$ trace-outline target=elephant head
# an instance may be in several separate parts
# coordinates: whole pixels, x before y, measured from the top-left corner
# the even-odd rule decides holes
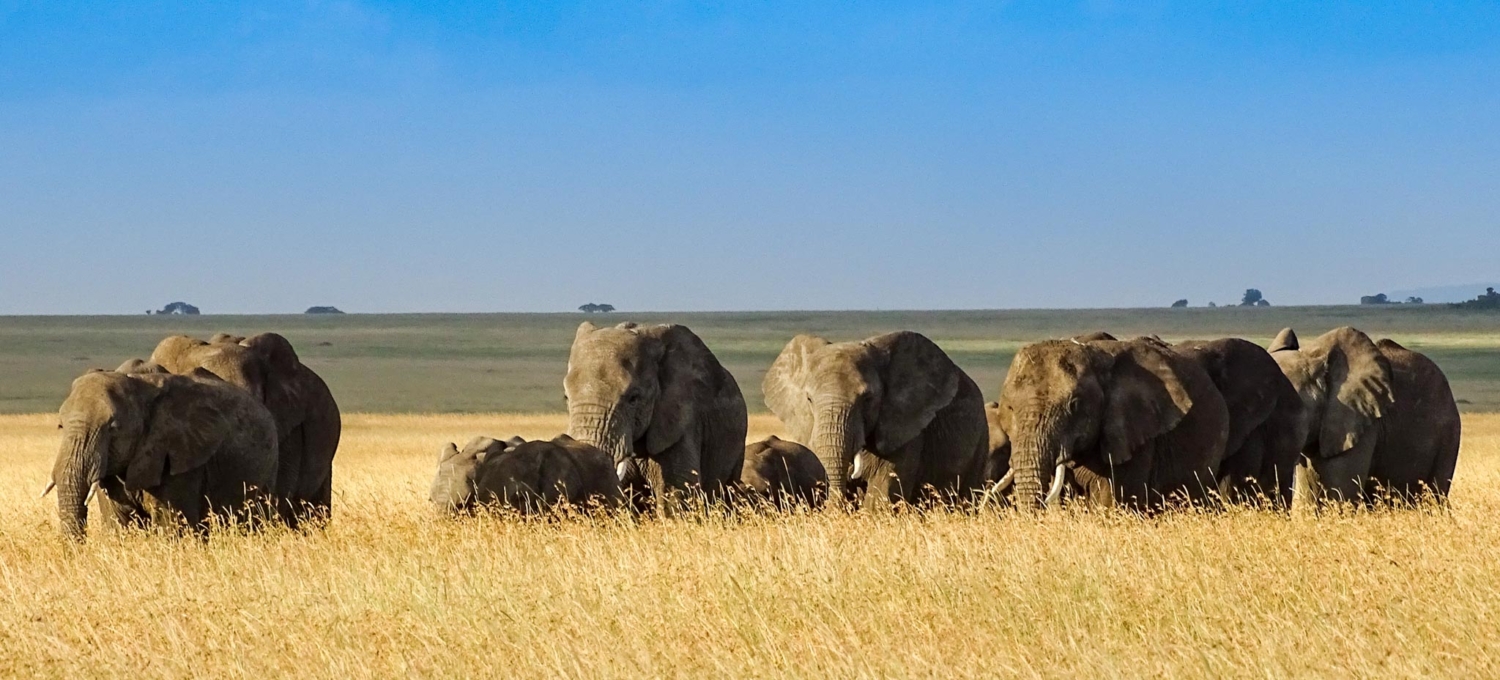
[[[227,343],[209,343],[186,335],[175,335],[163,339],[152,352],[150,361],[175,374],[185,375],[197,368],[202,368],[228,382],[246,389],[258,400],[264,402],[266,394],[268,368],[263,357],[250,349]]]
[[[845,501],[851,479],[862,479],[875,462],[867,457],[894,453],[921,435],[937,414],[953,401],[964,378],[960,370],[934,342],[915,332],[900,331],[857,342],[832,343],[820,337],[799,334],[788,343],[764,377],[763,388],[766,404],[785,424],[793,438],[809,446],[822,463],[827,473],[829,502],[835,504]]]
[[[94,370],[76,379],[58,414],[62,440],[47,490],[57,489],[60,524],[65,535],[82,540],[86,530],[87,502],[97,484],[108,477],[122,477],[127,489],[149,489],[159,485],[167,473],[178,474],[206,465],[215,448],[216,424],[221,418],[212,405],[199,404],[190,390],[181,390],[179,382],[201,379],[157,373],[130,374]]]
[[[1191,407],[1192,401],[1172,370],[1165,348],[1146,340],[1133,342],[1054,340],[1024,346],[1013,359],[1002,390],[998,416],[1010,440],[1015,502],[1021,508],[1035,508],[1055,501],[1061,493],[1068,464],[1099,456],[1107,467],[1128,462],[1144,443],[1173,429]],[[1044,501],[1042,491],[1050,480],[1050,489]]]
[[[1353,449],[1374,435],[1378,419],[1387,413],[1393,402],[1391,366],[1374,342],[1365,333],[1349,327],[1342,327],[1330,331],[1307,343],[1301,343],[1291,328],[1282,329],[1268,350],[1303,400],[1306,437],[1302,451],[1322,458],[1328,458]]]
[[[696,398],[717,362],[702,341],[684,326],[670,325],[642,327],[630,322],[602,329],[586,321],[579,326],[572,346],[564,386],[569,412],[569,436],[599,448],[611,456],[621,477],[625,477],[630,458],[656,456],[682,439],[695,420]]]
[[[448,513],[460,513],[472,511],[476,502],[476,477],[480,466],[492,456],[516,446],[515,439],[503,441],[481,436],[473,439],[461,451],[451,442],[440,451],[438,470],[430,489],[429,500],[438,511]]]

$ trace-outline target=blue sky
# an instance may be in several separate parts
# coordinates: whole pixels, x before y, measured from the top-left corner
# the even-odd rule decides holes
[[[1493,2],[1262,2],[718,3],[656,2],[484,3],[270,2],[246,3],[0,3],[0,313],[134,313],[181,298],[212,312],[279,312],[330,303],[350,311],[559,311],[597,300],[628,310],[850,309],[1140,306],[1231,301],[1252,285],[1279,304],[1355,302],[1360,294],[1500,278],[1500,6]]]

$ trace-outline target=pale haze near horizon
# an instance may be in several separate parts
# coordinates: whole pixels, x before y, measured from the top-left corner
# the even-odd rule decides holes
[[[1500,279],[1494,247],[1500,242],[1500,7],[1487,2],[1421,4],[1309,3],[1037,2],[831,7],[779,1],[747,9],[684,3],[561,3],[522,10],[476,3],[439,10],[395,3],[297,2],[226,4],[180,11],[0,1],[0,314],[134,314],[181,299],[212,313],[296,312],[316,304],[360,312],[565,311],[592,300],[631,310],[907,309],[1164,306],[1179,298],[1226,305],[1254,286],[1275,304],[1355,303],[1362,294]]]

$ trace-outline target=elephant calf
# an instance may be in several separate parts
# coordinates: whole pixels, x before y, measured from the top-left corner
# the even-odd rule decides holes
[[[773,434],[764,440],[746,445],[740,481],[742,486],[758,497],[767,500],[776,508],[786,510],[797,504],[803,504],[811,508],[819,508],[827,494],[828,478],[824,467],[812,451],[798,443],[783,440]]]
[[[480,506],[501,505],[528,515],[543,512],[563,504],[582,505],[594,503],[609,509],[622,507],[624,500],[614,466],[609,456],[597,448],[563,435],[549,441],[526,441],[517,437],[503,442],[484,436],[471,440],[461,451],[451,442],[441,451],[438,471],[428,498],[441,511],[457,514],[471,512]]]

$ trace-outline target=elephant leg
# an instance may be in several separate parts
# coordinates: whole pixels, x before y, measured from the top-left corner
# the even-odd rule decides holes
[[[1361,443],[1352,450],[1327,458],[1315,458],[1310,462],[1314,474],[1309,477],[1312,494],[1320,506],[1332,503],[1362,503],[1366,500],[1364,492],[1369,473],[1374,450],[1373,442],[1367,441]]]
[[[297,528],[300,520],[305,513],[303,493],[300,486],[305,446],[305,427],[298,426],[282,437],[278,447],[278,465],[276,485],[277,509],[282,520],[291,528]]]
[[[658,510],[667,516],[688,510],[692,497],[705,492],[701,485],[700,457],[697,445],[685,438],[671,446],[660,454],[651,458],[655,465],[646,466],[647,478],[653,490]]]
[[[929,499],[936,490],[931,488],[923,488],[920,473],[920,455],[922,448],[921,438],[917,438],[889,456],[878,456],[866,451],[859,452],[862,459],[861,479],[867,484],[861,508],[870,511],[887,511],[900,503],[917,504]]]
[[[145,529],[150,523],[149,515],[141,508],[137,500],[125,489],[119,477],[110,477],[100,482],[100,491],[97,502],[100,515],[111,519],[112,526],[134,529]]]
[[[1219,494],[1226,502],[1240,504],[1256,504],[1263,498],[1270,498],[1272,491],[1266,487],[1261,475],[1265,456],[1264,442],[1258,433],[1252,433],[1241,442],[1241,447],[1223,462],[1219,471]]]

